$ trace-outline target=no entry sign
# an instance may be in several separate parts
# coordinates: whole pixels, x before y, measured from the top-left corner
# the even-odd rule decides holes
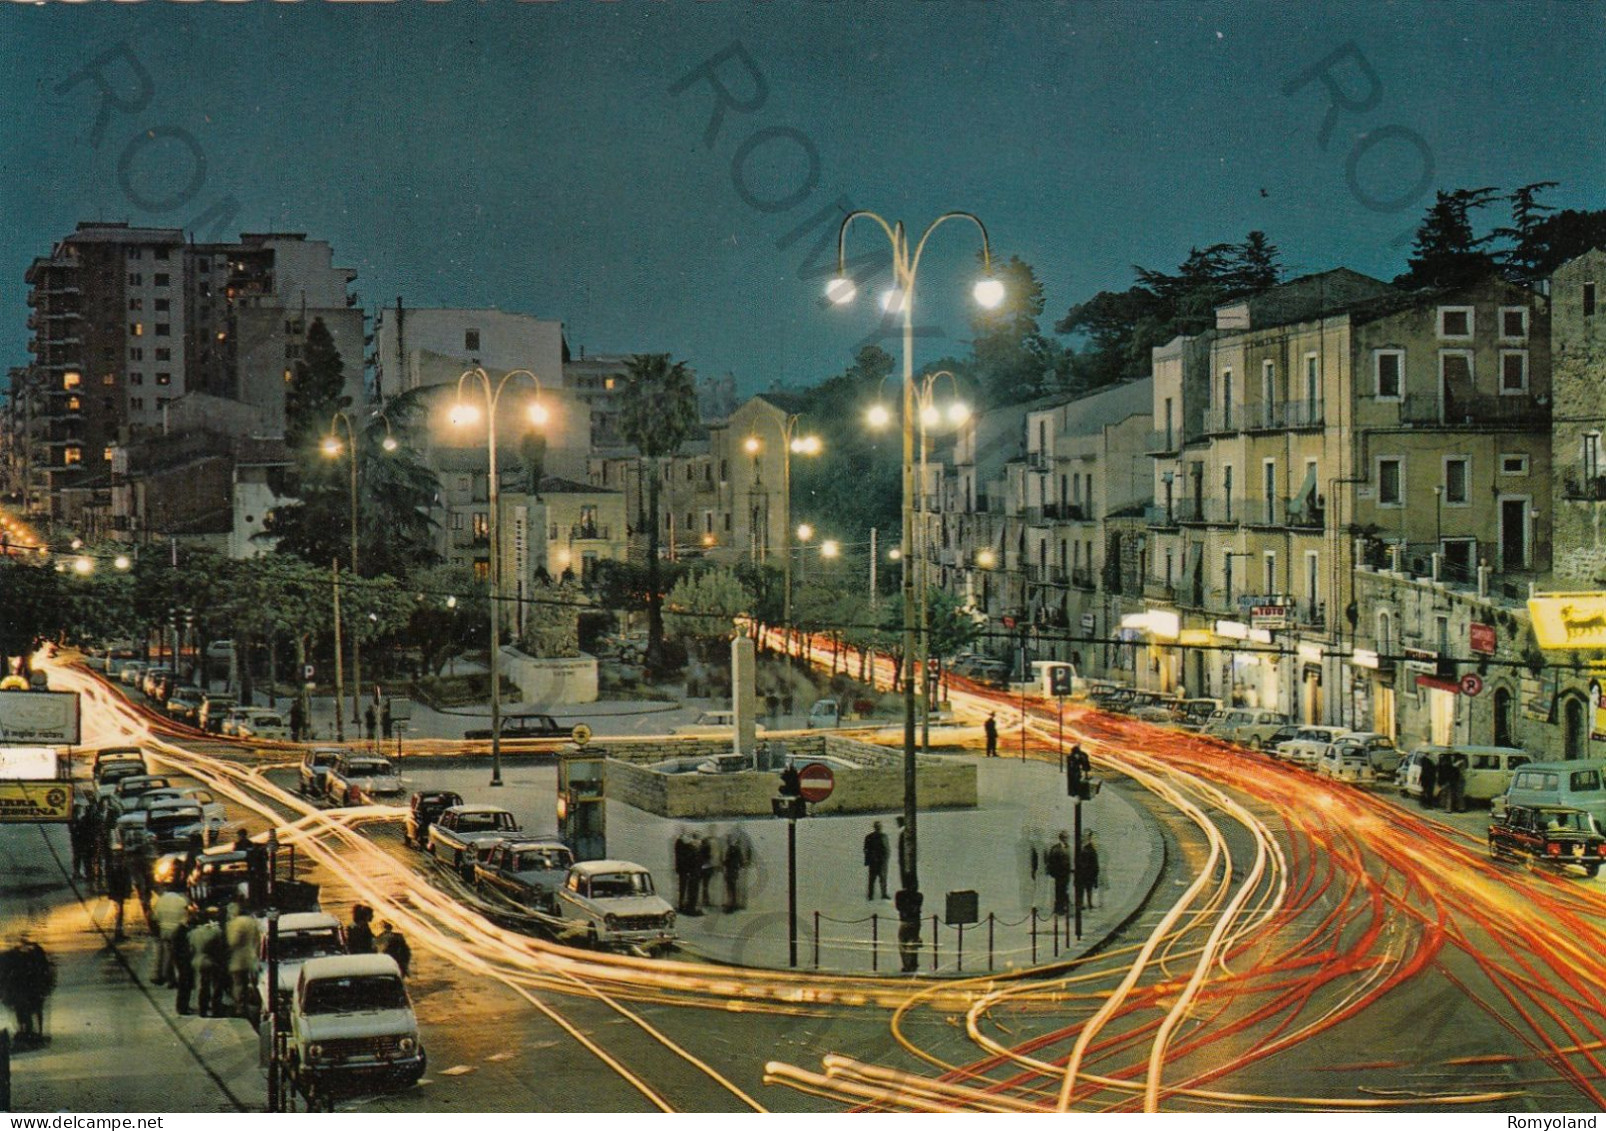
[[[834,776],[830,768],[822,763],[814,762],[804,765],[799,772],[799,794],[806,802],[815,803],[823,801],[832,794],[834,787]]]

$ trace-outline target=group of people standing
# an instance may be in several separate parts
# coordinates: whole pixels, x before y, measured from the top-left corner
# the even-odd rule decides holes
[[[1466,811],[1465,780],[1468,763],[1465,755],[1447,750],[1436,758],[1432,753],[1424,754],[1420,764],[1420,806],[1425,809],[1441,807],[1448,812],[1462,812]]]
[[[743,910],[747,904],[747,874],[754,861],[753,847],[745,831],[738,827],[721,837],[717,829],[703,832],[682,828],[672,843],[672,857],[677,880],[676,910],[683,915],[698,916],[714,906],[713,881],[716,874],[722,876],[724,893],[722,910],[727,913]]]

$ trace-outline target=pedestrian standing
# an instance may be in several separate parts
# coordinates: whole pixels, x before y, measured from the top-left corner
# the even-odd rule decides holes
[[[377,716],[375,706],[371,702],[365,711],[364,720],[367,741],[372,744],[376,736]]]
[[[307,712],[299,695],[293,699],[289,712],[292,737],[293,741],[300,742],[305,738],[307,727]]]
[[[889,898],[887,888],[887,875],[890,852],[889,842],[880,821],[874,821],[871,832],[865,836],[863,843],[863,860],[867,873],[867,883],[866,900],[873,899],[875,888],[878,882],[881,890],[881,899]]]
[[[1069,844],[1069,832],[1061,831],[1056,842],[1047,850],[1046,869],[1053,883],[1054,899],[1053,914],[1057,916],[1068,915],[1070,910],[1070,883],[1073,865]]]
[[[195,986],[199,995],[197,1005],[199,1014],[204,1017],[220,1016],[223,994],[223,981],[227,965],[227,946],[222,917],[224,913],[217,909],[208,909],[199,925],[191,929],[189,937]]]
[[[170,986],[174,984],[174,941],[178,929],[188,921],[188,899],[177,888],[168,887],[154,901],[152,912],[157,932],[157,943],[153,981],[158,986]]]
[[[250,995],[255,994],[257,965],[261,943],[261,932],[256,918],[236,904],[225,928],[228,953],[227,967],[236,1009],[241,1016],[250,1016],[247,1004]]]
[[[682,827],[675,839],[673,847],[674,864],[677,880],[677,909],[682,914],[695,915],[700,913],[693,907],[693,897],[697,864],[695,844],[689,831]]]
[[[1100,868],[1099,856],[1093,840],[1093,836],[1091,832],[1084,834],[1083,844],[1078,848],[1074,865],[1074,883],[1078,908],[1092,909],[1094,893],[1099,884]]]
[[[1437,766],[1433,754],[1429,752],[1423,754],[1419,767],[1419,779],[1420,787],[1419,806],[1424,809],[1430,809],[1434,807],[1437,782]]]
[[[124,942],[126,938],[124,930],[125,902],[132,895],[132,886],[128,867],[120,848],[110,854],[106,867],[106,897],[113,903],[115,911],[115,928],[113,938],[114,943]]]
[[[373,910],[360,902],[352,908],[352,924],[347,930],[347,952],[354,955],[375,953],[375,942],[372,928]]]
[[[725,839],[722,851],[721,865],[725,891],[724,911],[729,913],[741,908],[740,889],[741,872],[745,864],[742,852],[742,845],[734,830]]]
[[[705,833],[699,839],[697,847],[697,867],[696,880],[697,888],[693,899],[700,910],[711,906],[710,887],[715,868],[714,839]]]
[[[1465,811],[1465,782],[1466,760],[1464,756],[1458,753],[1452,753],[1446,756],[1448,778],[1446,782],[1445,799],[1447,811],[1459,813]]]
[[[45,1000],[54,989],[56,978],[54,964],[40,945],[24,935],[15,946],[0,954],[0,1000],[14,1013],[18,1028],[17,1043],[31,1046],[44,1040],[43,1008]]]
[[[751,840],[743,827],[737,826],[730,835],[730,841],[735,845],[740,862],[737,877],[736,908],[743,911],[748,905],[748,876],[754,862],[754,854]]]
[[[990,713],[984,724],[984,732],[986,743],[986,757],[998,757],[998,730],[995,713]]]
[[[899,870],[899,878],[900,889],[907,890],[913,890],[913,885],[910,881],[910,862],[908,830],[906,826],[906,818],[900,816],[895,819],[897,831],[897,858]]]
[[[383,703],[381,714],[381,726],[382,738],[388,743],[393,735],[393,720],[391,702],[387,697]]]
[[[87,878],[88,869],[89,843],[87,836],[89,829],[89,807],[83,799],[75,796],[75,801],[69,821],[69,834],[72,859],[72,873],[74,878]]]
[[[399,933],[390,921],[381,921],[381,930],[375,941],[376,952],[390,956],[396,963],[404,979],[408,976],[411,956],[410,947],[404,936]]]
[[[194,952],[191,942],[191,935],[197,923],[197,913],[190,909],[173,933],[172,950],[173,979],[176,992],[176,1009],[179,1014],[188,1016],[192,1011],[190,1003],[195,981],[194,964]]]

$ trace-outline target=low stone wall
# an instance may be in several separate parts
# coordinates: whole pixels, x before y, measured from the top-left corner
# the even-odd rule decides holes
[[[593,657],[585,655],[573,658],[541,658],[529,656],[511,647],[505,647],[501,654],[501,674],[519,688],[522,701],[526,703],[546,704],[595,702],[598,697],[598,661]]]
[[[692,767],[710,757],[731,753],[728,741],[696,739],[683,742],[607,742],[607,796],[659,816],[692,820],[770,815],[779,782],[776,770],[717,773],[663,773],[664,765]],[[833,736],[810,735],[784,741],[787,754],[799,763],[824,754],[853,768],[835,767],[835,786],[831,797],[813,807],[819,815],[900,811],[903,805],[902,751],[892,751]],[[977,805],[976,765],[970,757],[923,756],[917,760],[917,790],[921,809],[968,808]]]

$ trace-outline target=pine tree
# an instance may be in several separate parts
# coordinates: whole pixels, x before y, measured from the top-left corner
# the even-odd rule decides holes
[[[1449,288],[1468,285],[1494,272],[1496,265],[1494,257],[1486,250],[1492,236],[1475,236],[1471,214],[1496,199],[1497,190],[1492,187],[1437,192],[1434,204],[1430,206],[1416,232],[1412,255],[1406,272],[1393,281],[1398,285],[1416,288],[1422,287]]]

